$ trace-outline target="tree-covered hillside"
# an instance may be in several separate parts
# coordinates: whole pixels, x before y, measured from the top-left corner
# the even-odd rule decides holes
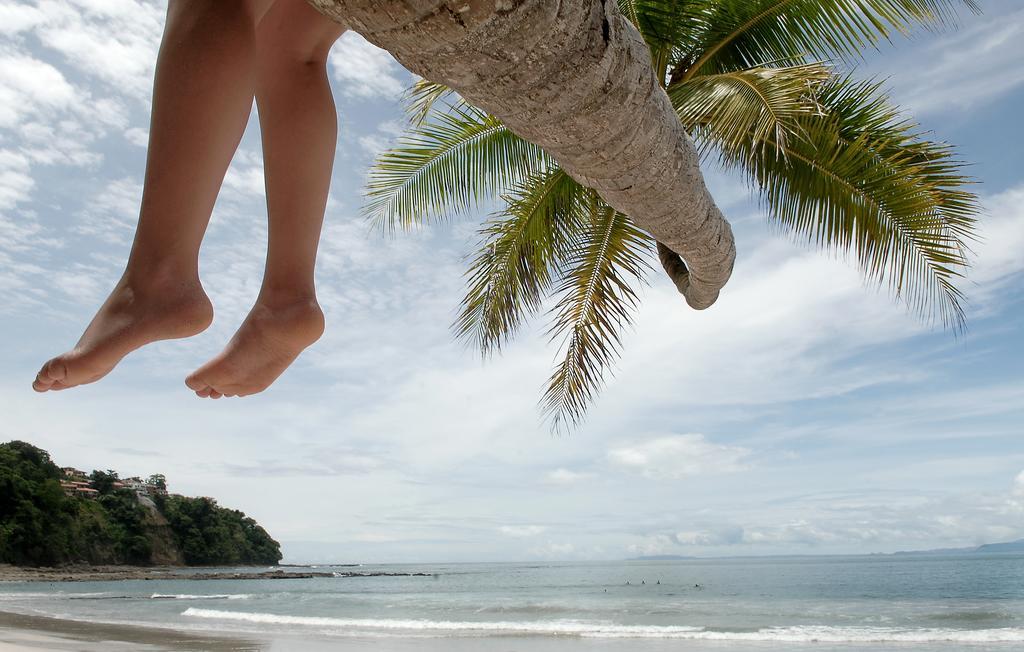
[[[243,512],[220,507],[214,500],[207,498],[191,498],[178,495],[158,496],[155,502],[170,525],[187,565],[241,565],[255,563],[276,564],[281,558],[279,546],[254,519],[246,516]]]
[[[24,442],[13,441],[0,444],[0,562],[21,565],[56,565],[70,563],[115,564],[168,564],[211,565],[276,564],[281,558],[279,545],[263,528],[242,512],[221,507],[212,499],[157,494],[152,501],[123,486],[115,471],[94,471],[88,479],[88,491],[69,492],[63,471],[54,464],[46,451]],[[153,476],[163,483],[163,476]]]

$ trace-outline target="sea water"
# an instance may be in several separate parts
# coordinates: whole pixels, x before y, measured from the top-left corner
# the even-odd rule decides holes
[[[273,636],[288,635],[307,640],[393,639],[475,640],[481,649],[492,649],[484,639],[501,640],[500,650],[537,649],[523,641],[577,641],[580,650],[597,645],[602,649],[699,650],[767,649],[864,650],[1024,650],[1024,555],[959,554],[946,556],[924,555],[765,558],[571,563],[529,563],[326,566],[289,569],[336,573],[338,577],[276,580],[179,580],[0,584],[0,610],[79,620]],[[405,573],[409,576],[345,577],[351,571]]]

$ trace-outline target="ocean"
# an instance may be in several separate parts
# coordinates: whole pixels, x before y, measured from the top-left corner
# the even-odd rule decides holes
[[[338,649],[375,642],[374,649],[428,649],[544,650],[579,649],[622,650],[907,650],[1024,650],[1024,555],[964,554],[943,556],[922,555],[721,559],[571,563],[530,563],[313,566],[315,571],[425,573],[429,576],[329,578],[270,580],[171,580],[0,584],[0,611],[93,622],[142,625],[199,633],[219,633],[290,642],[272,649],[303,649],[302,641]]]

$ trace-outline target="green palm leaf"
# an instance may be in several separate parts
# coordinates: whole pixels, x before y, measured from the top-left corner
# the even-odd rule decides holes
[[[706,21],[711,16],[710,0],[619,0],[619,8],[623,15],[629,19],[642,35],[650,48],[655,69],[661,71],[666,70],[679,49],[690,50],[699,42],[699,37],[707,28]]]
[[[379,156],[369,173],[364,214],[387,229],[406,228],[432,219],[446,219],[469,211],[534,173],[549,166],[551,161],[542,149],[516,136],[497,119],[471,106],[456,106],[445,112],[435,112],[432,117],[401,137],[395,147]]]
[[[777,68],[764,67],[733,72],[699,76],[673,85],[667,90],[682,123],[691,131],[702,150],[706,150],[709,141],[700,137],[710,130],[715,142],[731,149],[747,144],[759,145],[769,140],[784,146],[791,136],[799,132],[801,119],[821,113],[816,97],[819,88],[829,79],[831,72],[825,65],[815,63]]]
[[[824,248],[853,252],[871,280],[886,284],[917,312],[958,329],[964,327],[963,295],[956,285],[967,264],[967,247],[974,234],[978,203],[950,146],[929,141],[890,104],[877,86],[834,77],[829,68],[810,59],[846,58],[916,26],[937,27],[954,22],[958,8],[978,9],[975,0],[618,0],[622,12],[641,31],[678,114],[705,156],[716,151],[723,165],[741,170],[758,189],[772,220]],[[515,136],[493,117],[470,106],[446,87],[420,80],[408,93],[411,128],[395,148],[380,157],[369,176],[366,213],[390,229],[461,214],[500,197],[506,205],[481,228],[481,248],[469,267],[467,292],[453,330],[487,354],[499,349],[553,295],[551,339],[561,341],[560,357],[544,392],[543,409],[555,428],[579,423],[620,353],[622,329],[630,323],[639,300],[634,287],[648,269],[654,242],[628,219],[603,203],[595,192],[570,179],[543,151]]]
[[[569,246],[587,225],[580,220],[580,205],[587,190],[558,168],[550,168],[526,180],[505,197],[506,207],[483,226],[480,248],[467,273],[469,283],[460,314],[453,327],[457,336],[472,343],[486,355],[500,348],[515,332],[525,319],[539,310],[550,288],[553,276],[560,270]]]
[[[603,385],[604,378],[621,352],[621,330],[631,322],[639,300],[633,285],[642,280],[648,269],[653,242],[648,234],[636,227],[629,218],[604,204],[593,190],[588,190],[583,219],[588,222],[567,253],[567,267],[555,293],[560,297],[552,310],[554,319],[548,333],[553,340],[562,339],[562,357],[549,379],[543,399],[543,409],[555,429],[568,425],[578,425],[590,403]]]
[[[420,78],[405,93],[406,113],[411,123],[416,127],[421,126],[435,109],[437,104],[444,102],[447,108],[465,109],[469,105],[451,89],[446,86]]]
[[[707,29],[690,52],[682,56],[681,68],[685,68],[685,79],[701,74],[745,69],[769,62],[807,56],[849,58],[858,56],[861,51],[897,34],[906,34],[915,26],[936,27],[954,22],[958,7],[980,12],[976,0],[717,0],[708,3],[711,13],[706,21]]]
[[[753,140],[734,142],[731,132],[718,139],[723,164],[744,170],[761,191],[762,199],[773,219],[819,245],[854,252],[869,278],[886,285],[926,319],[937,319],[956,330],[964,327],[963,296],[955,284],[967,265],[966,250],[973,237],[978,205],[976,197],[964,188],[972,182],[962,172],[950,146],[923,140],[914,124],[904,119],[881,92],[878,84],[833,80],[817,97],[825,113],[800,119],[800,135],[781,145],[768,139],[760,149]],[[708,124],[704,136],[714,139],[714,124]]]

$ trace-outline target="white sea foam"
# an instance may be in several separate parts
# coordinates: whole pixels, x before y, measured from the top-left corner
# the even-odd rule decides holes
[[[245,600],[253,597],[249,594],[209,594],[205,595],[183,594],[163,594],[155,593],[150,596],[150,599],[183,600],[203,600],[207,599],[228,600]]]
[[[493,621],[489,622],[394,619],[355,619],[285,615],[190,608],[181,614],[186,617],[225,620],[258,624],[309,627],[337,630],[341,633],[406,632],[419,635],[430,633],[441,636],[467,634],[512,634],[546,636],[572,636],[592,638],[652,638],[731,641],[857,643],[890,643],[951,642],[967,644],[982,644],[1004,642],[1024,642],[1024,628],[1007,628],[971,630],[934,628],[906,629],[874,627],[795,626],[766,628],[749,632],[732,632],[685,626],[660,626],[612,624],[589,621],[560,620],[556,621]]]
[[[103,592],[85,592],[81,593],[57,591],[58,592],[22,592],[0,593],[0,601],[14,601],[39,598],[50,599],[56,598],[67,599],[81,599],[103,597],[111,597],[111,594]]]
[[[354,619],[323,617],[294,616],[248,612],[239,612],[194,608],[189,608],[181,615],[201,618],[229,620],[263,624],[307,626],[311,627],[368,630],[405,630],[415,632],[431,631],[441,633],[513,633],[547,635],[570,635],[585,636],[600,632],[619,633],[628,635],[632,632],[640,632],[653,628],[638,626],[614,625],[569,620],[551,621],[489,621],[485,622],[465,621],[441,621],[402,619]],[[700,632],[698,627],[669,626],[656,628],[674,634]]]

